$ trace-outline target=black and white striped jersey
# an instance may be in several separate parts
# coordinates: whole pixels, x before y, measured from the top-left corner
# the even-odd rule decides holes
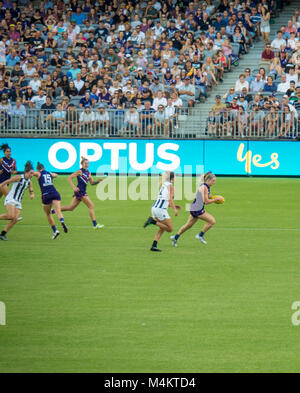
[[[13,183],[12,187],[9,193],[9,199],[12,199],[16,201],[17,202],[21,202],[25,191],[29,186],[31,182],[30,179],[25,179],[25,175],[21,175],[21,179],[18,181]]]

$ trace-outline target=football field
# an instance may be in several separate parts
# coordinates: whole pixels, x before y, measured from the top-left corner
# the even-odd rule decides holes
[[[268,372],[300,372],[300,326],[292,325],[292,304],[300,299],[300,212],[299,205],[300,179],[244,178],[218,178],[212,194],[223,194],[227,202],[223,205],[211,205],[206,208],[217,219],[217,225],[205,236],[209,244],[205,246],[194,238],[203,226],[202,221],[180,238],[178,248],[173,248],[168,234],[164,234],[159,244],[163,253],[153,253],[149,251],[156,230],[153,226],[143,229],[142,225],[150,213],[151,201],[99,201],[96,196],[96,187],[89,187],[88,192],[95,204],[98,221],[106,225],[102,230],[94,231],[91,225],[87,208],[83,205],[73,212],[65,212],[65,219],[70,228],[68,235],[63,234],[55,241],[51,241],[51,232],[41,207],[40,192],[34,179],[35,201],[30,201],[27,192],[23,204],[23,220],[8,234],[9,242],[0,242],[0,301],[6,304],[6,326],[0,326],[0,372]],[[64,175],[54,181],[65,205],[71,201],[72,193]],[[170,208],[175,232],[188,219],[188,212],[183,209],[176,218]],[[6,211],[1,198],[0,213]],[[188,201],[176,201],[183,206]],[[0,220],[1,230],[6,222]]]

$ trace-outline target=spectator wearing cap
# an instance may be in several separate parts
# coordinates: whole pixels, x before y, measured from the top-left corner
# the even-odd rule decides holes
[[[178,93],[182,101],[184,106],[192,107],[194,106],[195,98],[195,86],[190,83],[191,82],[189,77],[185,77],[184,82],[184,84],[181,89]]]
[[[162,136],[164,130],[164,132],[166,137],[168,136],[169,130],[168,128],[169,124],[169,117],[165,110],[165,106],[161,104],[158,106],[158,110],[157,110],[154,115],[155,133],[157,135]]]
[[[215,31],[220,32],[222,27],[226,27],[227,25],[227,24],[226,20],[223,20],[223,15],[221,14],[217,14],[216,19],[216,20],[213,24],[213,25],[215,29]]]
[[[230,107],[232,111],[238,111],[239,109],[238,101],[238,97],[236,94],[233,98],[232,103],[231,101]]]
[[[80,74],[80,68],[78,67],[78,63],[77,61],[73,61],[72,63],[72,67],[71,68],[67,73],[67,77],[70,79],[70,78],[74,80],[76,79],[76,76],[79,72]]]
[[[214,112],[215,113],[219,113],[223,111],[225,108],[226,110],[226,105],[221,102],[221,97],[220,95],[216,95],[215,100],[215,104],[211,107],[210,111]]]
[[[166,71],[163,75],[162,82],[164,86],[170,86],[173,80],[173,76],[171,72],[171,69],[170,68],[166,68]]]
[[[19,40],[20,42],[20,32],[16,30],[16,28],[15,24],[10,24],[9,29],[9,38],[14,42],[18,43]]]
[[[275,93],[277,90],[277,88],[273,81],[273,80],[272,76],[268,76],[267,79],[267,83],[265,83],[263,92]]]
[[[164,91],[164,86],[160,81],[159,77],[155,77],[149,88],[151,90],[153,97],[156,97],[158,93],[158,91]]]
[[[256,76],[255,80],[253,80],[250,84],[250,91],[255,93],[262,92],[264,88],[264,84],[265,84],[262,78],[261,74],[257,73]]]
[[[95,127],[95,114],[92,110],[90,105],[87,105],[84,110],[80,115],[79,120],[80,127],[85,133],[88,132],[90,136],[94,133]]]
[[[246,99],[245,98],[244,94],[241,94],[239,97],[237,104],[245,110],[243,111],[247,111],[249,105]]]
[[[124,125],[122,130],[122,134],[125,134],[126,131],[130,131],[130,132],[134,131],[135,133],[138,131],[140,137],[141,135],[141,127],[139,115],[138,111],[136,109],[134,104],[131,104],[128,110],[126,111],[124,121]]]
[[[105,104],[100,104],[96,113],[95,114],[95,121],[96,133],[100,134],[101,133],[105,135],[107,137],[109,137],[110,124],[109,115],[104,105]]]

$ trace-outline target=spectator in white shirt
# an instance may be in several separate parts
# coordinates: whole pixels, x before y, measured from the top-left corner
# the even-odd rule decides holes
[[[152,28],[152,29],[154,33],[154,38],[155,40],[159,38],[160,38],[160,37],[162,33],[165,29],[161,26],[160,20],[158,20],[155,25],[156,26]]]
[[[138,25],[135,30],[136,30],[137,34],[137,42],[139,43],[143,41],[145,41],[145,33],[141,31],[140,25]]]
[[[81,73],[78,73],[77,72],[76,77],[74,81],[74,85],[75,87],[78,91],[79,92],[82,88],[84,86],[84,82],[81,78]]]
[[[91,137],[92,132],[94,132],[95,120],[95,116],[94,112],[92,112],[90,104],[85,107],[85,109],[81,114],[79,119],[81,128],[82,129],[85,131],[89,131],[88,132]]]
[[[36,69],[33,65],[33,61],[32,60],[28,60],[28,62],[24,63],[22,67],[22,69],[24,73],[25,78],[28,77],[32,77],[36,71]]]
[[[37,93],[39,89],[41,84],[41,79],[40,81],[38,73],[34,73],[34,78],[30,80],[29,85],[30,86],[31,86],[34,93]]]
[[[165,108],[167,105],[167,100],[164,96],[163,98],[163,93],[160,89],[157,93],[157,97],[154,98],[152,106],[155,110],[158,110],[159,105],[163,105]]]
[[[286,92],[289,88],[289,83],[287,81],[287,77],[284,73],[281,78],[281,83],[279,84],[277,88],[277,92],[283,93],[287,93]]]
[[[127,110],[125,114],[124,125],[122,132],[123,135],[127,130],[131,131],[139,131],[139,136],[141,136],[140,121],[139,114],[134,105],[135,104],[131,104],[129,109]]]
[[[154,115],[155,129],[157,134],[162,136],[163,135],[163,131],[165,131],[165,136],[168,136],[169,127],[169,118],[167,113],[166,113],[164,105],[160,104],[158,107],[158,110]]]
[[[242,92],[242,89],[245,88],[247,89],[247,93],[249,90],[249,85],[248,81],[245,80],[245,75],[243,74],[241,74],[235,85],[235,92]]]
[[[287,74],[286,75],[287,82],[290,83],[292,81],[296,82],[295,83],[295,86],[297,86],[298,82],[298,74],[295,73],[295,68],[289,68],[289,73]]]
[[[100,104],[98,110],[95,115],[95,120],[96,130],[99,135],[101,131],[107,138],[109,135],[109,123],[110,125],[109,115],[105,108],[106,107],[102,104]]]
[[[183,104],[182,100],[179,98],[177,92],[173,92],[171,96],[172,100],[172,106],[175,108],[182,108]]]
[[[42,105],[46,103],[46,96],[44,90],[40,89],[38,93],[39,94],[35,96],[31,99],[32,105],[32,107],[37,109],[41,109]]]
[[[272,41],[271,45],[272,49],[276,50],[280,50],[281,46],[286,46],[286,39],[285,41],[282,37],[282,33],[283,32],[279,31],[277,33],[277,38]]]

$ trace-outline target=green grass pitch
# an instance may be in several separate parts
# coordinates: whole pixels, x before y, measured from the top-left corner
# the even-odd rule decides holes
[[[206,247],[195,239],[195,234],[200,231],[200,223],[181,238],[177,249],[172,248],[168,233],[164,235],[159,245],[164,253],[151,253],[149,249],[155,233],[154,226],[143,230],[142,225],[149,214],[151,201],[97,201],[95,187],[89,188],[89,193],[96,205],[97,216],[105,228],[99,231],[92,230],[86,206],[81,206],[72,213],[65,213],[66,222],[70,225],[70,233],[51,242],[51,232],[41,207],[39,191],[35,182],[36,200],[30,201],[27,194],[24,201],[23,220],[9,234],[10,242],[0,242],[0,300],[7,305],[7,326],[0,326],[0,372],[300,372],[300,328],[292,325],[292,303],[300,300],[300,215],[299,205],[300,179],[219,178],[212,192],[226,196],[226,204],[210,206],[206,209],[216,217],[217,225],[206,237],[209,242]],[[55,183],[63,198],[63,203],[69,203],[73,195],[63,175]],[[187,220],[188,213],[182,210],[176,219],[172,213],[175,231]],[[1,199],[0,212],[5,212]]]

